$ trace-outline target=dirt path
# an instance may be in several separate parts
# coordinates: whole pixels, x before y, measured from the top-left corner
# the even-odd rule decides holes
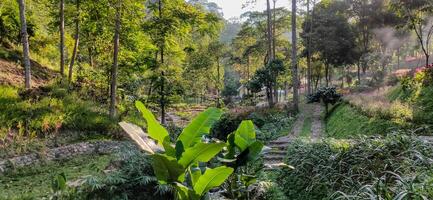
[[[324,127],[323,124],[322,116],[323,108],[320,104],[312,104],[313,108],[312,118],[311,133],[311,139],[314,143],[315,142],[321,137],[323,133],[323,128],[321,127]]]
[[[323,130],[323,121],[321,115],[323,110],[321,104],[300,104],[300,111],[291,131],[287,136],[284,136],[272,141],[267,145],[270,149],[264,156],[265,168],[270,170],[280,168],[284,162],[284,161],[289,143],[300,136],[305,130],[309,131],[309,135],[308,135],[312,142],[316,142],[322,136]],[[305,125],[307,119],[312,121],[310,127]]]

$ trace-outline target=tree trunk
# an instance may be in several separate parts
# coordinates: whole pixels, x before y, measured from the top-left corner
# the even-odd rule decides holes
[[[273,42],[272,35],[272,17],[270,5],[270,0],[267,0],[267,31],[268,49],[268,63],[267,61],[268,65],[272,60],[274,58],[273,53],[273,47],[272,40]]]
[[[307,19],[310,19],[310,29],[307,38],[307,93],[308,95],[311,94],[311,74],[312,70],[311,65],[311,51],[310,53],[311,45],[311,41],[310,37],[312,30],[312,20],[309,18],[312,18],[312,15],[310,15],[310,0],[307,0]]]
[[[221,107],[220,102],[220,64],[219,57],[217,57],[217,100],[216,104],[217,108],[220,108]]]
[[[21,26],[21,37],[23,48],[23,60],[25,71],[25,89],[30,89],[31,85],[31,68],[30,61],[29,44],[28,39],[27,26],[25,14],[26,10],[25,8],[25,4],[24,0],[17,0],[19,5],[20,18]]]
[[[330,82],[329,77],[329,64],[325,64],[325,73],[326,87],[330,86],[329,85],[329,80]]]
[[[361,84],[361,80],[360,76],[361,72],[361,67],[359,61],[357,64],[357,71],[358,85],[360,85]]]
[[[297,43],[296,24],[296,15],[297,9],[296,4],[296,0],[292,0],[292,20],[291,18],[292,24],[291,23],[292,29],[292,70],[293,90],[293,102],[294,110],[297,111],[299,110],[298,103],[299,105],[298,86],[299,88],[298,79],[297,58]]]
[[[111,118],[115,118],[116,114],[116,107],[115,109],[116,103],[116,99],[117,79],[118,63],[119,43],[121,19],[120,18],[120,10],[121,2],[122,1],[118,0],[116,7],[116,18],[115,27],[114,44],[114,48],[113,65],[111,71],[111,75],[110,100],[110,105],[109,114]]]
[[[75,38],[73,53],[70,63],[69,68],[68,79],[70,83],[72,81],[73,67],[75,60],[77,56],[78,47],[79,43],[79,10],[80,0],[76,0],[76,12],[77,12],[75,24],[75,33],[74,40]]]
[[[164,70],[162,70],[161,73],[161,80],[160,95],[160,99],[161,117],[161,124],[165,125],[166,124],[165,109],[165,92],[164,94],[165,88],[165,77]],[[161,66],[163,67],[164,63],[164,47],[163,43],[160,47]],[[158,2],[159,16],[162,20],[162,0],[159,0]]]
[[[272,51],[273,51],[272,55],[273,55],[272,59],[276,59],[276,1],[278,0],[273,0],[273,15],[272,32],[272,44],[273,48]],[[276,99],[278,99],[277,97]]]
[[[59,12],[60,18],[60,28],[59,26],[60,32],[60,71],[62,78],[64,74],[65,56],[65,50],[64,52],[65,46],[65,41],[64,24],[64,0],[60,0],[60,14]]]

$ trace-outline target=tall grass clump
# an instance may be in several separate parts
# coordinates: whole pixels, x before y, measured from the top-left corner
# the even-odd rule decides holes
[[[279,179],[284,192],[288,199],[433,199],[433,150],[432,145],[412,137],[397,134],[383,138],[363,138],[350,142],[343,142],[305,143],[300,141],[289,146],[287,164],[294,166],[296,170],[286,170],[280,173]]]

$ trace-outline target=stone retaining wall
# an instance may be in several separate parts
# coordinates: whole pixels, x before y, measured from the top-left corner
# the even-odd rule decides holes
[[[3,160],[0,160],[0,174],[11,169],[18,167],[22,167],[47,161],[69,159],[80,155],[103,154],[110,154],[119,149],[123,142],[113,141],[97,141],[95,142],[86,142],[74,144],[69,145],[56,148],[50,149],[45,152],[34,153],[26,155]]]

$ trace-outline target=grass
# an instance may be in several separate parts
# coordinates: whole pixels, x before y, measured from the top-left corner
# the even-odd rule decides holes
[[[369,139],[361,138],[351,141],[331,140],[321,143],[311,143],[300,140],[289,145],[286,163],[295,167],[295,170],[282,170],[277,180],[288,199],[398,199],[399,195],[403,195],[401,199],[412,199],[417,200],[433,198],[433,179],[432,162],[433,150],[430,145],[415,138],[400,134],[396,134],[381,138],[373,138]]]
[[[384,135],[388,133],[398,127],[397,123],[376,117],[370,117],[365,115],[354,107],[347,103],[342,103],[336,105],[326,121],[326,131],[328,137],[339,138],[350,138],[361,135],[376,135],[374,134]]]
[[[87,156],[79,157],[66,161],[52,162],[38,166],[28,167],[16,169],[16,170],[0,176],[0,199],[40,199],[44,197],[48,197],[52,193],[51,188],[51,182],[56,174],[64,173],[69,181],[84,177],[85,176],[98,174],[98,170],[104,169],[109,163],[111,159],[111,156],[106,155],[102,156]]]
[[[302,130],[300,134],[300,137],[306,138],[310,138],[311,136],[312,121],[310,117],[308,117],[304,119],[304,124],[303,122]]]
[[[18,89],[8,86],[0,86],[0,143],[4,146],[0,150],[0,157],[7,157],[25,153],[32,151],[37,151],[50,146],[49,141],[55,145],[66,144],[69,142],[74,142],[103,137],[111,137],[111,133],[117,130],[116,123],[110,119],[105,110],[99,105],[93,102],[80,99],[75,93],[68,94],[62,87],[52,86],[47,93],[42,96],[32,100],[25,100],[20,97]]]

